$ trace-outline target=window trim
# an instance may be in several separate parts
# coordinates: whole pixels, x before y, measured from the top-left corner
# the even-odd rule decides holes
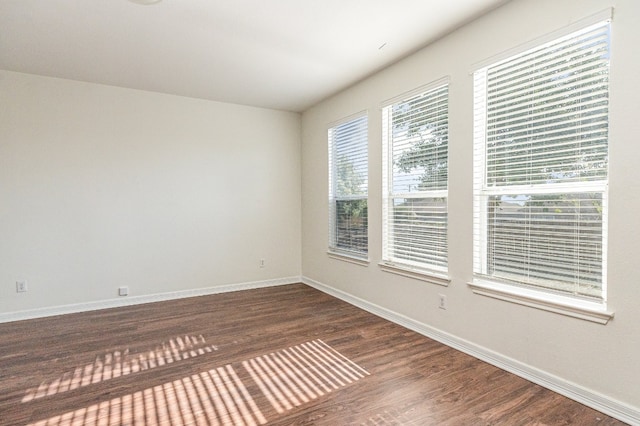
[[[451,280],[450,275],[424,269],[413,268],[402,264],[397,264],[393,262],[381,261],[378,265],[382,271],[427,282],[433,284],[447,287],[450,284]]]
[[[602,300],[594,300],[587,297],[573,296],[548,289],[538,289],[524,285],[510,284],[480,274],[475,271],[486,269],[486,260],[479,268],[476,264],[476,258],[486,259],[486,248],[480,243],[477,247],[482,253],[474,253],[474,272],[473,279],[467,283],[473,293],[513,303],[601,324],[607,324],[614,316],[614,311],[608,310],[606,297],[607,293],[606,283],[607,269],[606,249],[602,271],[603,279]],[[604,22],[611,23],[614,8],[608,8],[570,25],[473,65],[470,75],[488,67],[497,65],[528,50],[552,43],[558,39]],[[474,168],[481,168],[481,171],[474,169],[474,200],[474,215],[480,214],[480,224],[474,227],[474,250],[476,250],[476,238],[486,241],[487,224],[482,222],[487,220],[486,215],[482,215],[475,209],[482,209],[488,194],[500,194],[500,189],[496,188],[488,191],[483,187],[477,188],[477,173],[486,173],[486,156],[476,158],[474,145]],[[587,192],[595,189],[603,194],[604,203],[608,202],[608,175],[606,181],[595,181],[571,186],[571,191]],[[486,141],[486,117],[474,123],[474,139],[478,138],[479,132]],[[602,225],[605,236],[608,226],[608,221],[605,214]],[[516,187],[504,188],[505,192],[512,192]],[[558,184],[555,191],[568,188]],[[543,189],[533,192],[547,192]]]
[[[479,69],[492,65],[498,64],[514,56],[522,53],[533,48],[539,47],[545,44],[552,42],[557,39],[604,21],[611,21],[613,18],[614,9],[609,7],[577,21],[569,25],[546,34],[512,48],[504,51],[473,64],[469,72],[471,76]]]
[[[370,263],[369,257],[365,258],[353,255],[348,253],[332,250],[327,250],[327,254],[329,258],[346,262],[362,266],[368,267]]]
[[[614,317],[614,312],[607,309],[606,303],[600,303],[550,292],[515,286],[494,281],[483,280],[474,277],[473,281],[467,283],[473,293],[513,303],[560,314],[605,325]]]

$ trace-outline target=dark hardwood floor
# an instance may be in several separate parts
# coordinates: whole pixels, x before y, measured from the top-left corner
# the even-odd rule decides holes
[[[262,425],[619,425],[623,423],[483,362],[301,284],[230,293],[10,323],[0,324],[0,425]]]

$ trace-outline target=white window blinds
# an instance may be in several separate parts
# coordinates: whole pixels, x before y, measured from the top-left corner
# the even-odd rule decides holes
[[[605,22],[589,27],[474,72],[474,252],[474,270],[476,277],[603,300],[605,285],[608,133],[609,23]]]
[[[330,128],[328,132],[329,152],[329,250],[359,257],[366,257],[368,252],[368,229],[367,206],[368,184],[368,128],[366,115],[361,115]]]
[[[383,261],[390,264],[440,272],[447,272],[447,208],[448,186],[448,84],[441,83],[383,107],[383,133],[384,161],[383,181],[384,189],[383,212]]]

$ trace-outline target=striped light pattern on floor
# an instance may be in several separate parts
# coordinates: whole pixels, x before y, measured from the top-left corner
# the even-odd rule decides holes
[[[367,371],[348,359],[321,340],[316,340],[241,362],[241,364],[261,392],[252,396],[248,390],[256,386],[246,387],[237,372],[241,369],[230,364],[139,391],[32,423],[29,426],[93,426],[130,425],[166,425],[177,426],[200,425],[235,426],[254,426],[266,424],[267,419],[259,407],[261,399],[265,408],[270,403],[277,413],[281,413],[354,382],[368,375]]]
[[[293,408],[360,379],[370,374],[365,370],[351,361],[319,339],[246,361],[242,364],[278,413],[282,413]]]
[[[168,425],[175,426],[198,425],[240,425],[253,426],[265,424],[266,420],[234,370],[229,364],[228,365],[197,374],[93,405],[33,423],[32,426],[104,426],[127,425]]]
[[[150,350],[139,353],[132,353],[127,349],[121,351],[117,350],[96,356],[95,362],[73,369],[52,380],[43,382],[36,388],[31,388],[27,390],[21,402],[28,402],[32,400],[72,390],[92,384],[136,373],[157,367],[195,357],[218,350],[215,345],[207,344],[203,336],[186,335],[172,338]]]

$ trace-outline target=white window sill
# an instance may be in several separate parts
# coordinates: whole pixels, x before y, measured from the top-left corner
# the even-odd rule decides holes
[[[367,267],[370,263],[369,259],[367,259],[348,254],[331,251],[326,252],[330,258],[351,263]]]
[[[378,264],[382,271],[392,273],[403,276],[420,280],[434,284],[444,286],[448,286],[451,280],[449,276],[435,272],[412,268],[406,266],[393,264],[382,262]]]
[[[557,295],[535,290],[517,287],[505,284],[495,282],[479,280],[475,280],[468,283],[473,293],[543,310],[601,324],[607,324],[614,316],[613,312],[607,311],[606,304],[575,299],[567,296]]]

